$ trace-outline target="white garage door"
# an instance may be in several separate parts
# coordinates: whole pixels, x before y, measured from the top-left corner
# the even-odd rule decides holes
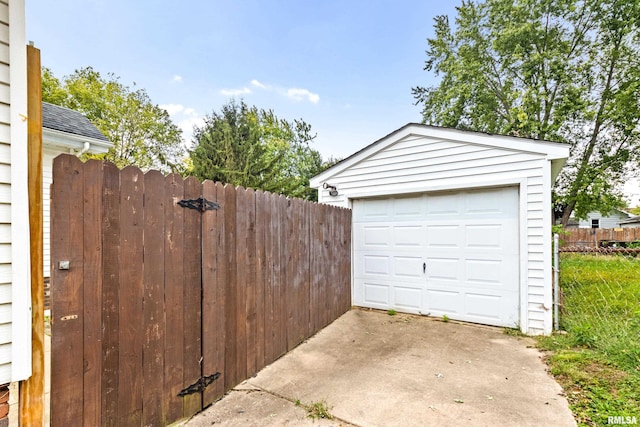
[[[507,187],[494,189],[426,194],[408,197],[353,200],[354,236],[354,303],[359,306],[438,316],[446,315],[452,319],[501,326],[515,326],[518,322],[519,307],[518,202],[518,187]]]

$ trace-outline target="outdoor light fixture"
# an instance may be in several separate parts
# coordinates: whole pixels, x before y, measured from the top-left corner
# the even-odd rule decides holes
[[[331,185],[325,182],[323,185],[324,190],[325,189],[329,189],[329,195],[332,196],[337,196],[338,194],[338,192],[336,186]]]

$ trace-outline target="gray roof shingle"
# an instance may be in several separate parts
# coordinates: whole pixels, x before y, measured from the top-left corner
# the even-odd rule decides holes
[[[42,102],[42,116],[43,128],[51,129],[105,141],[109,141],[95,126],[89,119],[82,114],[76,111],[45,102]]]

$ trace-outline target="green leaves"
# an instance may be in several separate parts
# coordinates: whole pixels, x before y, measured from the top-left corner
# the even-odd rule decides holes
[[[276,116],[273,111],[248,107],[245,102],[232,100],[217,111],[205,117],[205,124],[194,131],[195,148],[191,151],[192,173],[200,179],[207,179],[307,199],[317,199],[315,191],[309,188],[309,179],[324,168],[320,154],[309,147],[309,143],[315,138],[310,125],[301,120],[287,121]]]
[[[44,101],[79,111],[89,118],[94,124],[115,146],[103,158],[121,167],[134,164],[144,170],[157,169],[166,172],[179,172],[182,168],[181,164],[185,153],[181,137],[181,130],[171,121],[167,112],[153,103],[144,89],[132,90],[120,82],[118,77],[110,73],[105,78],[91,67],[85,67],[59,81],[47,68],[43,68],[42,83]]]
[[[574,0],[488,0],[484,2],[463,1],[452,29],[448,17],[440,16],[435,19],[435,38],[429,39],[425,69],[441,77],[438,85],[428,88],[417,86],[412,91],[417,103],[423,106],[423,121],[428,124],[572,143],[572,156],[556,190],[567,207],[564,218],[565,223],[574,208],[579,215],[592,210],[606,209],[620,199],[615,187],[630,167],[639,166],[640,80],[640,58],[638,54],[640,9],[637,2],[629,0],[582,1]]]

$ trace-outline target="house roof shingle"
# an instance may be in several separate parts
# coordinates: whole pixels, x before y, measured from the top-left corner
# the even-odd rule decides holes
[[[640,216],[635,216],[628,219],[621,221],[620,220],[620,224],[629,224],[640,223]]]
[[[109,142],[108,140],[95,126],[89,119],[82,114],[76,111],[45,102],[42,102],[42,116],[43,128],[51,129]]]

